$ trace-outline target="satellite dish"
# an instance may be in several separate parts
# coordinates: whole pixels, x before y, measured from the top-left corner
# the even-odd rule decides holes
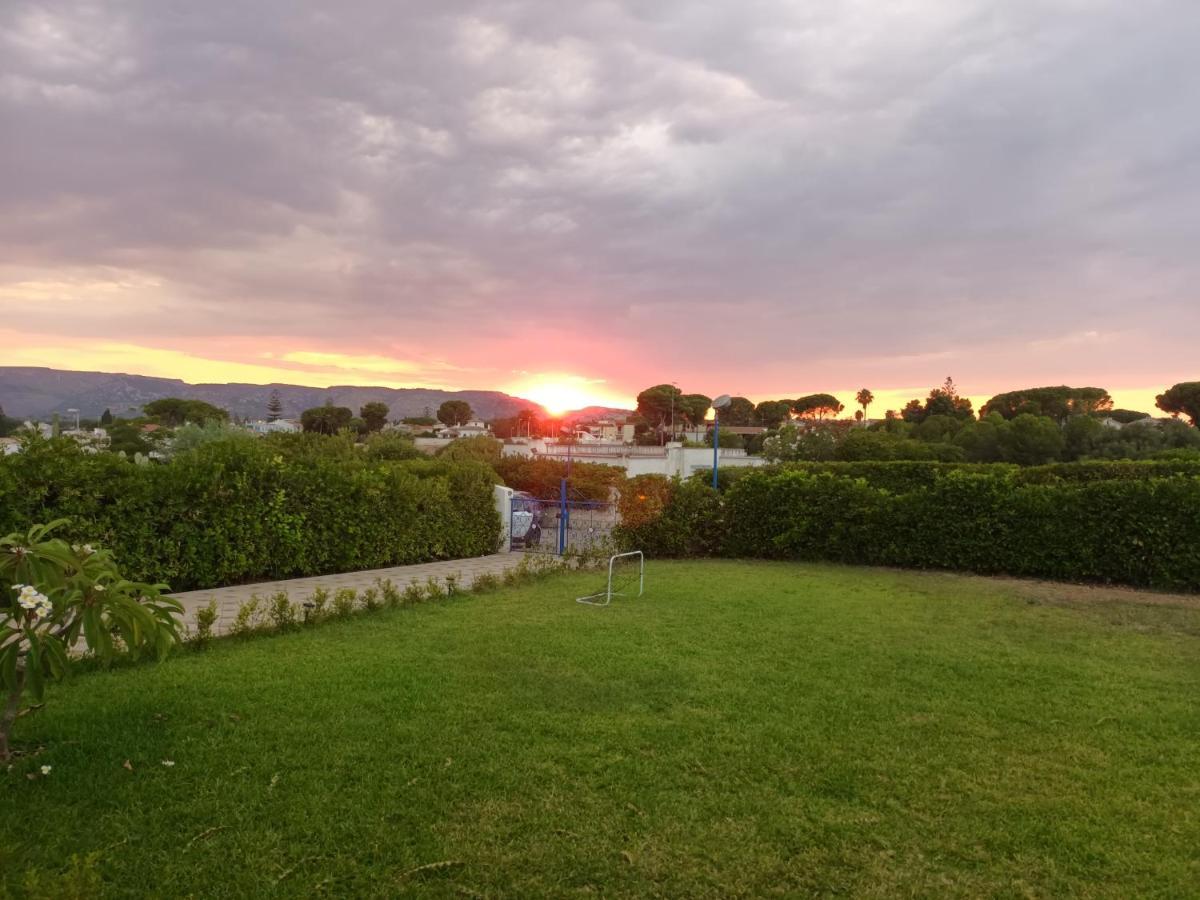
[[[728,395],[721,395],[712,401],[712,407],[718,410],[722,410],[730,406],[731,402],[731,397]]]

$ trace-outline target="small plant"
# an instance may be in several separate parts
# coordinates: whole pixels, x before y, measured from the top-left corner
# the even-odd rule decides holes
[[[431,576],[427,579],[424,592],[426,599],[433,601],[444,599],[447,595],[445,590],[439,582]]]
[[[330,597],[328,590],[322,587],[317,587],[304,604],[304,618],[305,624],[314,624],[325,618]]]
[[[405,605],[414,605],[423,602],[426,597],[425,589],[417,580],[413,579],[410,584],[406,587],[402,595],[403,601]]]
[[[99,862],[101,853],[96,851],[83,856],[72,854],[64,871],[52,872],[36,868],[27,870],[24,876],[24,896],[33,900],[63,900],[67,898],[85,898],[101,896],[103,884]]]
[[[298,617],[296,607],[292,604],[286,591],[280,591],[272,596],[268,610],[269,615],[277,631],[284,632],[292,630],[297,627]]]
[[[195,620],[195,628],[190,639],[191,645],[197,649],[206,649],[214,636],[215,626],[219,616],[218,608],[215,599],[210,599],[209,603],[196,611]]]
[[[246,601],[240,605],[231,628],[231,634],[243,637],[253,633],[261,627],[262,611],[262,599],[255,593]]]
[[[471,584],[471,591],[474,593],[484,593],[497,590],[501,585],[501,580],[497,575],[490,573],[483,573],[475,577]]]
[[[355,610],[357,603],[357,594],[355,590],[351,588],[343,588],[336,591],[333,597],[333,615],[339,618],[347,618],[352,615]]]
[[[99,660],[106,661],[125,651],[136,657],[147,650],[162,659],[179,643],[180,603],[163,595],[166,585],[131,582],[123,578],[109,552],[89,545],[72,545],[50,535],[67,520],[59,520],[0,538],[0,688],[5,696],[0,721],[0,762],[10,759],[10,735],[27,691],[36,703],[43,699],[46,679],[62,679],[74,662],[68,649],[86,643],[87,649]]]
[[[390,608],[395,608],[401,605],[403,598],[402,594],[390,579],[377,580],[377,585],[381,595],[383,603]]]
[[[379,590],[375,587],[368,587],[363,592],[361,597],[363,608],[367,611],[375,611],[381,608],[380,595]]]

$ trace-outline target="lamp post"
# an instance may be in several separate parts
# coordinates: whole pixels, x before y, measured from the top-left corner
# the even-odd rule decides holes
[[[714,411],[713,444],[712,487],[716,490],[718,486],[719,428],[719,419],[720,411],[729,407],[731,403],[731,397],[727,395],[720,395],[711,403]]]

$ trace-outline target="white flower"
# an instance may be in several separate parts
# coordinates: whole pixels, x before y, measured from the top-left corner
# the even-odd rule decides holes
[[[173,767],[175,764],[174,760],[164,759],[160,763],[165,767]]]
[[[40,767],[41,774],[44,776],[48,776],[52,770],[52,766],[48,765],[44,765]]]
[[[39,616],[46,614],[39,611],[45,608],[52,608],[49,599],[43,594],[37,591],[35,587],[27,585],[21,585],[18,596],[18,604],[25,610],[32,611]]]
[[[91,555],[94,551],[90,544],[83,544],[81,550],[86,555]]]
[[[94,584],[94,589],[100,593],[106,589],[104,585],[99,583]]]

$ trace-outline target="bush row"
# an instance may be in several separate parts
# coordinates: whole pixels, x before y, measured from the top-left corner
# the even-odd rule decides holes
[[[836,476],[862,479],[872,486],[898,493],[927,488],[951,473],[994,475],[1003,474],[1017,483],[1035,484],[1089,482],[1119,480],[1150,480],[1179,475],[1200,476],[1200,462],[1182,460],[1176,461],[1089,461],[1025,467],[1002,463],[963,463],[920,461],[798,462],[778,465],[772,471],[793,471],[815,474],[827,473]],[[725,469],[719,472],[722,491],[750,470]]]
[[[0,462],[0,534],[27,528],[30,523],[69,517],[63,536],[69,540],[99,542],[110,548],[128,576],[135,580],[164,581],[175,591],[266,579],[297,577],[486,554],[496,549],[500,524],[492,499],[493,475],[485,465],[432,460],[386,461],[292,453],[276,442],[217,442],[181,455],[166,465],[134,465],[111,454],[84,455],[70,440],[37,441]]]
[[[1200,477],[1191,476],[1028,481],[1010,469],[990,466],[986,471],[949,471],[920,486],[896,493],[861,478],[792,469],[757,470],[738,477],[722,495],[697,482],[645,482],[622,493],[622,507],[642,508],[644,515],[627,517],[621,529],[622,542],[659,555],[719,555],[948,569],[1074,581],[1095,581],[1170,589],[1200,590]]]

